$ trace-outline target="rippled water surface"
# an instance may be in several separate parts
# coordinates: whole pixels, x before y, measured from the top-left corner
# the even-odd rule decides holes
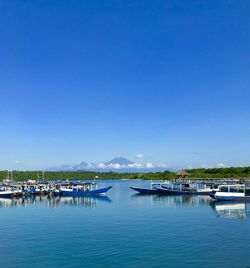
[[[41,197],[22,199],[0,199],[0,267],[121,267],[250,267],[250,203],[216,203],[204,196],[144,196],[136,195],[134,191],[130,190],[128,186],[149,187],[150,182],[138,181],[101,181],[100,186],[114,185],[112,189],[108,192],[107,197],[93,198],[89,197],[83,198],[53,198]]]

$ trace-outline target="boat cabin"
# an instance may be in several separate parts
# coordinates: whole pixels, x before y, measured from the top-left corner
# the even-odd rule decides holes
[[[94,182],[83,182],[85,183],[81,183],[75,184],[68,188],[71,189],[78,191],[92,191],[97,189],[97,184]]]
[[[235,184],[233,185],[220,185],[217,192],[223,194],[221,193],[227,194],[225,193],[234,194],[239,194],[247,196],[250,196],[250,185],[240,184]]]
[[[173,183],[171,189],[174,190],[186,191],[190,191],[192,188],[192,186],[188,183]]]
[[[168,187],[163,186],[161,187],[166,188],[170,190],[181,191],[189,191],[193,190],[192,185],[188,183],[171,183],[166,186]]]

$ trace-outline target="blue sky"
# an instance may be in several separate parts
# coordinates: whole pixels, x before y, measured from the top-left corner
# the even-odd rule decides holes
[[[250,1],[170,1],[166,0],[144,1],[62,1],[14,1],[5,1],[0,2],[0,94],[1,98],[0,113],[1,130],[0,135],[0,169],[39,169],[62,164],[71,164],[83,161],[96,162],[103,162],[117,156],[123,156],[135,161],[157,164],[162,163],[171,167],[250,165],[250,33]],[[144,155],[139,159],[135,158],[138,153]]]

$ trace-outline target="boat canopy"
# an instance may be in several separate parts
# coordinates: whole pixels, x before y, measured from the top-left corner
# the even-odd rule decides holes
[[[233,184],[231,185],[221,185],[218,187],[218,191],[221,192],[245,192],[246,188],[246,185],[242,184]]]

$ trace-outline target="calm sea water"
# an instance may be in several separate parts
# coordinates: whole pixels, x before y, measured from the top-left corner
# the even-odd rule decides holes
[[[250,267],[250,204],[240,203],[212,203],[209,197],[199,196],[138,196],[128,186],[149,186],[151,182],[137,181],[102,181],[100,185],[113,185],[106,198],[45,198],[12,200],[0,199],[0,267],[133,267]]]

